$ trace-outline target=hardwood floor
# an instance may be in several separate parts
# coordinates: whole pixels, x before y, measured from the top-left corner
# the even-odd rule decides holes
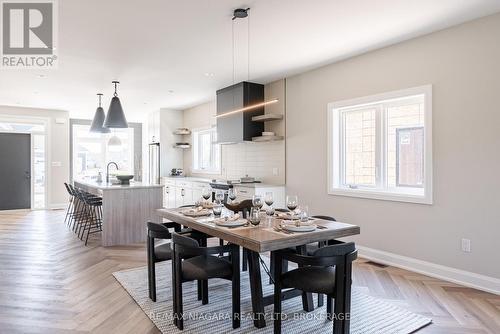
[[[87,248],[63,225],[64,211],[34,211],[30,212],[0,212],[0,333],[159,333],[153,324],[111,274],[116,271],[146,265],[145,245],[141,244],[123,247],[99,247],[99,235],[94,235]],[[366,293],[376,297],[386,299],[412,311],[433,318],[433,323],[417,333],[500,333],[500,296],[483,292],[396,268],[383,266],[361,259],[355,263],[354,284]]]

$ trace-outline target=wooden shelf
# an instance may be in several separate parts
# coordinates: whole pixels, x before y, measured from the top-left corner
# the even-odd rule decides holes
[[[277,120],[281,120],[283,119],[283,115],[281,114],[263,114],[265,115],[261,115],[252,117],[252,121],[259,122],[264,122]]]
[[[282,136],[260,136],[258,137],[252,137],[252,141],[255,142],[266,142],[282,140],[285,138]]]
[[[191,133],[191,131],[187,129],[179,128],[181,129],[177,129],[173,131],[173,134],[176,135],[190,135]]]
[[[173,146],[174,148],[187,149],[191,148],[191,145],[189,144],[184,144],[178,145],[180,144],[174,144]]]

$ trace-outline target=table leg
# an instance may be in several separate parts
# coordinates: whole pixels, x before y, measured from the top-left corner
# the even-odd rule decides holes
[[[251,293],[252,307],[254,318],[254,326],[257,328],[262,328],[266,326],[264,308],[264,304],[262,286],[260,267],[259,258],[259,254],[253,251],[247,250],[249,276]]]

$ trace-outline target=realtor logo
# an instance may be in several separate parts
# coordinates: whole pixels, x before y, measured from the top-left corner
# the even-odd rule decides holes
[[[2,53],[2,68],[55,68],[57,58],[55,45],[56,39],[56,4],[54,0],[42,0],[38,2],[32,2],[16,0],[5,0],[1,2],[2,34],[2,43],[1,47]]]

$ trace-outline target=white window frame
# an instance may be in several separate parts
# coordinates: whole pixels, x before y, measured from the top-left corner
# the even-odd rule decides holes
[[[417,87],[346,100],[329,103],[327,108],[328,130],[328,143],[327,147],[328,163],[328,173],[327,178],[329,195],[336,195],[363,198],[425,204],[433,204],[432,123],[432,85],[426,85]],[[405,98],[419,95],[424,95],[424,192],[422,196],[420,188],[401,187],[401,189],[384,189],[380,187],[386,176],[385,155],[385,149],[386,131],[383,131],[382,136],[376,136],[376,167],[376,174],[383,173],[378,178],[377,186],[372,188],[368,187],[349,188],[341,183],[342,171],[341,157],[343,148],[342,143],[341,108],[367,105],[400,98]],[[376,127],[386,129],[386,124],[380,124],[384,121],[377,115],[376,120]]]
[[[216,135],[216,127],[203,127],[203,128],[192,129],[192,167],[191,169],[193,173],[202,174],[221,174],[221,151],[220,144],[215,144],[217,140]],[[218,161],[216,161],[216,153],[214,149],[211,150],[211,156],[210,158],[212,167],[204,169],[203,168],[199,168],[196,164],[199,159],[199,154],[197,137],[199,133],[211,131],[212,146],[218,146]]]

